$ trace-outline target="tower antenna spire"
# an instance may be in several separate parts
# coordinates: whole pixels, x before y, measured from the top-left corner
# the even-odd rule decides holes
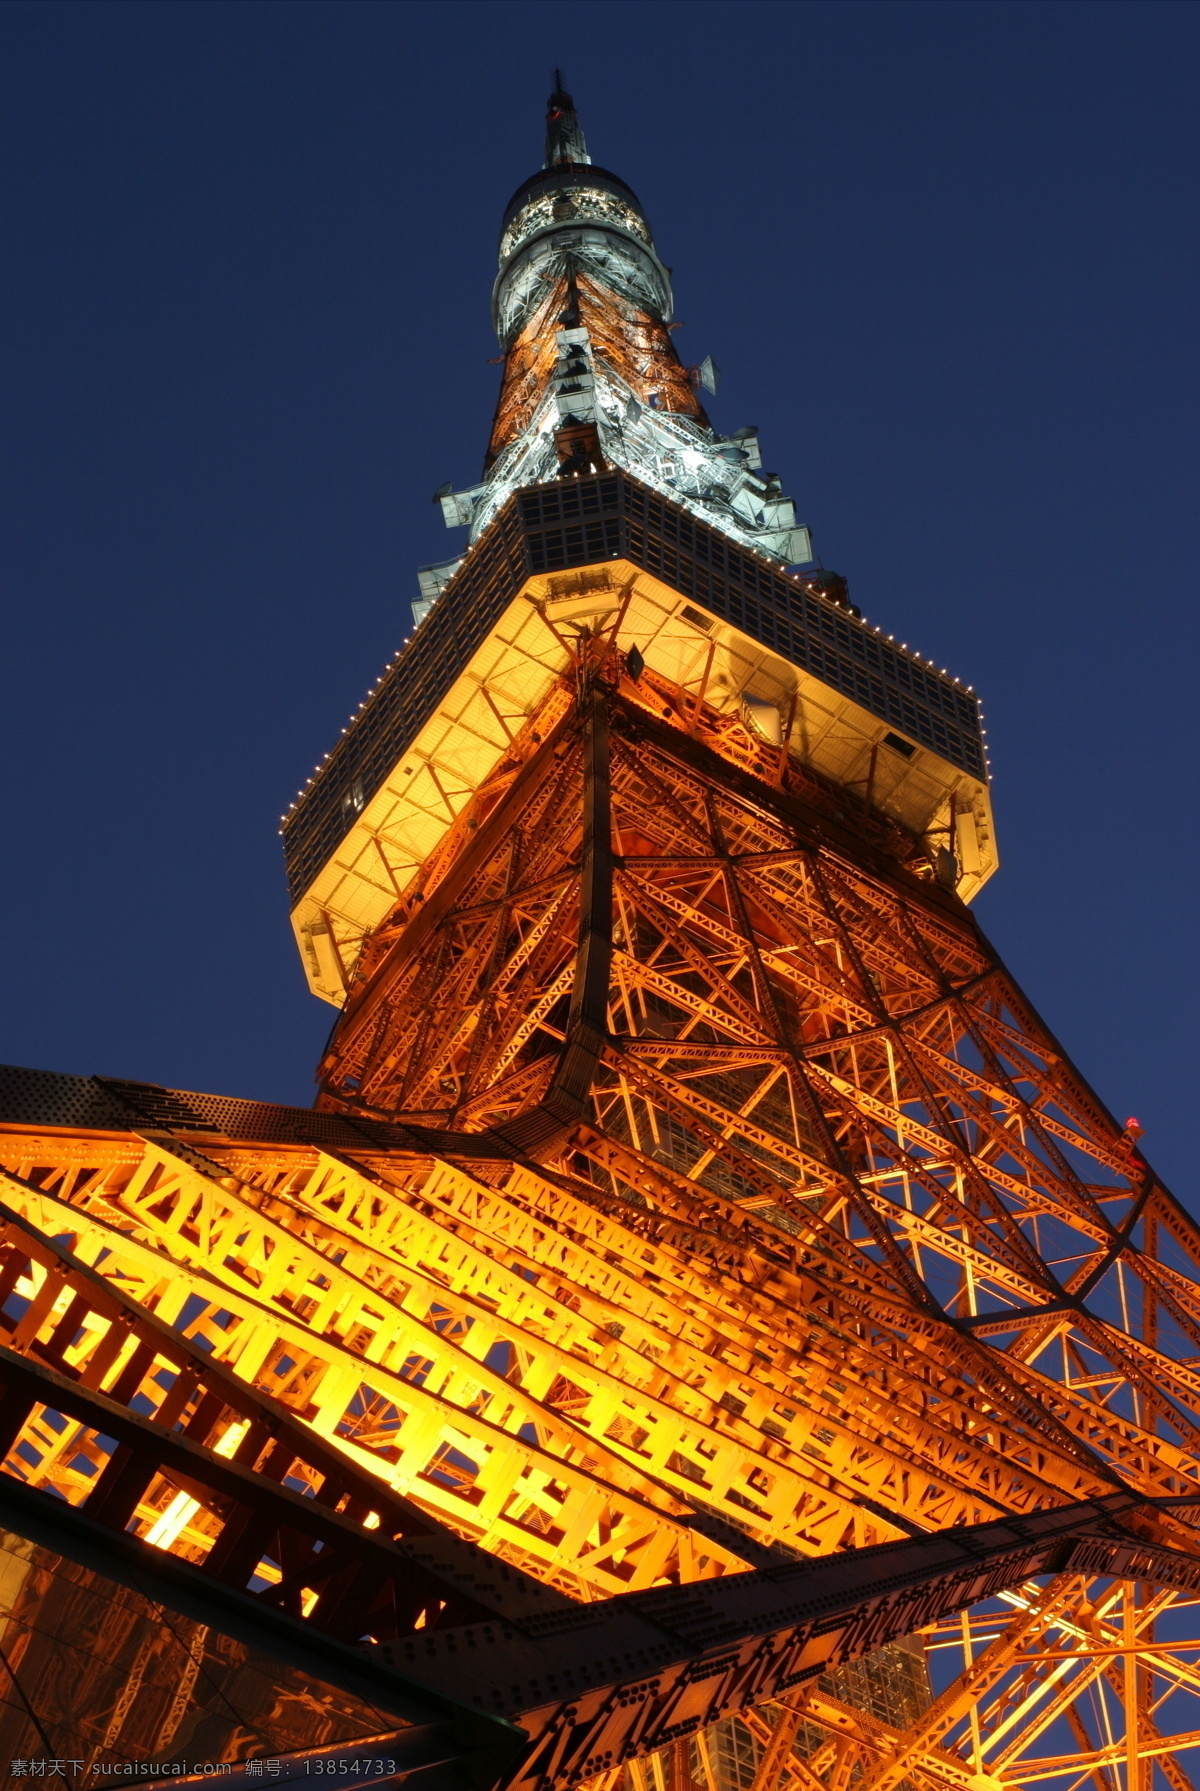
[[[591,160],[571,95],[566,91],[563,71],[557,65],[554,70],[554,90],[548,102],[545,147],[545,166],[549,168],[578,164],[589,164]]]

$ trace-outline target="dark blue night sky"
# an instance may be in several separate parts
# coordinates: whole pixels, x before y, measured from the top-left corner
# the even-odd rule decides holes
[[[1187,1142],[1197,1080],[1196,819],[1197,246],[1199,9],[1185,4],[550,4],[10,4],[0,11],[4,188],[4,919],[0,1060],[304,1103],[332,1011],[308,996],[289,936],[278,817],[409,628],[416,566],[455,551],[430,494],[477,478],[499,374],[487,311],[498,223],[507,196],[537,166],[552,65],[563,62],[595,156],[639,192],[675,281],[683,358],[713,354],[725,372],[713,422],[760,425],[764,453],[866,615],[984,692],[1003,867],[976,910],[1037,1006],[1118,1116],[1141,1118],[1147,1152],[1194,1210],[1200,1203]]]

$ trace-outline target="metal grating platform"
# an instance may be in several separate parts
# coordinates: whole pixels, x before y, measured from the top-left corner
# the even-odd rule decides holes
[[[216,1140],[305,1145],[328,1150],[420,1150],[495,1159],[502,1153],[490,1139],[450,1134],[436,1129],[403,1127],[364,1116],[349,1117],[342,1114],[100,1077],[86,1077],[0,1064],[0,1126],[115,1132],[165,1132]]]

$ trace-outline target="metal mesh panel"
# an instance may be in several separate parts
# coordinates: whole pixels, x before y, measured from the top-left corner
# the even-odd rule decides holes
[[[42,1071],[15,1066],[0,1065],[0,1121],[7,1124],[105,1130],[129,1128],[130,1117],[119,1101],[94,1078]]]
[[[306,1109],[112,1079],[81,1077],[0,1065],[0,1124],[116,1131],[155,1129],[266,1143],[302,1143],[331,1149],[412,1148],[413,1134],[387,1123]],[[427,1134],[432,1148],[442,1134]]]

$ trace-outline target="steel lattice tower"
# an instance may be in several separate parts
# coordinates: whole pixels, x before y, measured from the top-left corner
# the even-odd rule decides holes
[[[75,1566],[71,1611],[109,1575],[129,1599],[154,1593],[188,1631],[151,1714],[128,1694],[115,1736],[166,1751],[199,1708],[213,1643],[289,1664],[219,1757],[292,1751],[310,1766],[365,1735],[390,1736],[388,1780],[488,1784],[658,1791],[998,1791],[1001,1786],[1183,1791],[1200,1745],[1200,1234],[1016,988],[966,906],[997,864],[979,707],[974,693],[861,618],[841,577],[821,568],[751,430],[719,436],[701,406],[716,367],[684,368],[671,341],[671,289],[636,196],[591,159],[561,79],[550,104],[545,164],[507,207],[493,303],[505,370],[482,482],[437,494],[463,553],[422,573],[415,628],[284,822],[296,934],[312,988],[339,1008],[313,1113],[134,1085],[10,1073],[2,1115],[0,1525]],[[122,1629],[126,1687],[157,1658],[152,1619]],[[27,1621],[29,1661],[64,1634],[65,1617]],[[69,1721],[86,1728],[94,1646]]]

